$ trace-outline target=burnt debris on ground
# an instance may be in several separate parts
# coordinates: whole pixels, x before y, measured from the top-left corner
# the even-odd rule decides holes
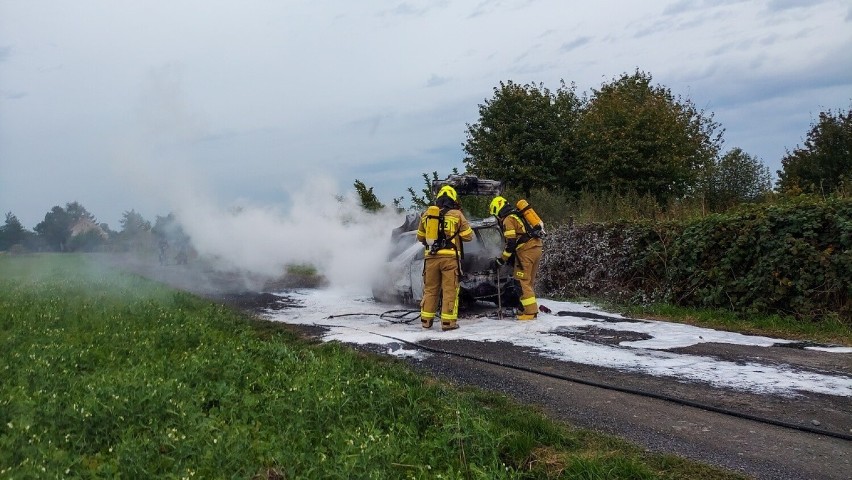
[[[618,346],[623,342],[628,342],[646,340],[653,338],[651,335],[645,333],[629,331],[622,331],[603,328],[595,326],[566,329],[562,329],[552,332],[553,334],[579,341]]]
[[[302,307],[301,303],[289,297],[280,294],[247,292],[239,293],[226,293],[205,295],[205,297],[217,302],[223,303],[239,309],[249,310],[255,313],[262,313],[269,310],[278,311],[288,308],[297,308]]]

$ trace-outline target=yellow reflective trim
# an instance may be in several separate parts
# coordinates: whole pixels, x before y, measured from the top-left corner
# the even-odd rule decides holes
[[[453,303],[453,313],[445,317],[441,314],[441,320],[447,319],[448,320],[457,320],[459,317],[459,289],[462,287],[456,287],[456,299]]]
[[[536,297],[528,297],[530,298],[521,299],[520,301],[523,306],[527,306],[536,303]]]
[[[427,248],[425,251],[425,255],[428,260],[429,257],[444,256],[455,256],[456,254],[455,250],[453,249],[441,249],[436,252],[434,256],[430,254],[430,249]]]
[[[472,228],[468,228],[459,234],[461,236],[467,236],[468,234],[472,234],[473,232]]]
[[[434,319],[436,315],[436,313],[427,312],[421,311],[420,313],[421,317],[428,320],[429,319]]]
[[[506,230],[504,231],[504,235],[508,237],[512,237],[516,236],[516,232],[513,228],[513,230]]]
[[[451,319],[457,319],[458,314],[459,298],[459,293],[460,287],[457,287],[456,292],[453,309],[453,318]]]
[[[441,312],[441,317],[442,321],[457,320],[458,316],[458,310],[459,304],[458,295],[461,287],[457,287],[453,307],[452,313],[447,313]]]
[[[520,278],[524,278],[525,276],[523,271],[519,270],[518,269],[515,273],[515,277]]]

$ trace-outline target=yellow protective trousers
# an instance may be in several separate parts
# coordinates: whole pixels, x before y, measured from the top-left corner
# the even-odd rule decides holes
[[[424,262],[423,285],[423,297],[421,303],[421,319],[427,321],[435,318],[439,301],[441,305],[441,314],[442,324],[454,325],[458,317],[459,267],[456,257],[447,255],[437,255],[431,256],[427,255]]]
[[[520,284],[521,290],[520,300],[523,310],[523,315],[535,315],[538,311],[538,307],[534,289],[534,285],[537,274],[538,267],[542,252],[542,245],[527,245],[523,248],[519,248],[516,252],[514,275]]]

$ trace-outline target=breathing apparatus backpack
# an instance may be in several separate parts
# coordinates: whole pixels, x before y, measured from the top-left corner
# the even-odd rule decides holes
[[[439,230],[441,230],[440,220],[441,220],[439,207],[433,205],[428,207],[426,211],[425,236],[426,245],[430,247],[438,240]]]
[[[434,255],[441,249],[450,247],[455,248],[455,246],[451,241],[453,237],[447,238],[445,215],[447,210],[434,205],[428,207],[426,211],[425,234],[425,239],[430,255]]]
[[[516,205],[518,216],[523,223],[527,234],[531,237],[536,238],[542,238],[546,235],[543,222],[539,216],[533,209],[531,205],[524,199],[519,199]]]

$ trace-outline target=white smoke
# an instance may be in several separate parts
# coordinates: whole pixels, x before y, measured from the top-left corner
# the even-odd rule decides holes
[[[171,64],[161,68],[152,70],[144,83],[139,109],[138,128],[117,139],[113,166],[125,176],[129,184],[169,205],[203,262],[223,270],[276,278],[283,276],[288,266],[313,266],[332,286],[368,288],[386,260],[392,229],[402,224],[402,215],[389,211],[370,213],[362,209],[354,192],[338,193],[334,182],[325,176],[308,172],[285,180],[300,187],[282,192],[282,198],[290,198],[285,205],[221,204],[213,193],[208,193],[207,169],[200,166],[180,147],[195,144],[213,132],[208,131],[207,122],[192,106],[182,87],[182,69]]]
[[[283,275],[287,267],[293,265],[311,265],[334,286],[347,287],[368,287],[386,260],[392,229],[402,224],[402,216],[390,211],[371,213],[363,210],[354,194],[339,195],[332,181],[326,178],[311,178],[300,191],[289,192],[290,204],[285,207],[245,205],[218,208],[211,199],[202,198],[197,192],[183,190],[175,212],[184,230],[191,238],[192,245],[201,256],[214,260],[222,267],[272,277]]]

